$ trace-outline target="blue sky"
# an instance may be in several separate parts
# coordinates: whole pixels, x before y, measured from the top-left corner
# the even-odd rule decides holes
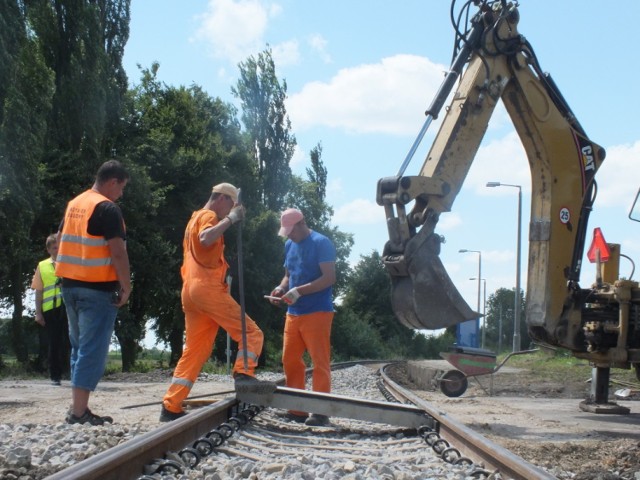
[[[169,85],[200,85],[211,95],[235,103],[230,90],[237,80],[239,62],[271,45],[279,78],[287,81],[289,98],[286,105],[299,146],[291,166],[296,174],[304,174],[310,150],[321,141],[324,163],[328,170],[328,202],[335,208],[334,224],[354,235],[353,262],[375,250],[381,251],[387,238],[383,209],[374,202],[378,178],[396,174],[423,123],[425,113],[451,61],[453,39],[448,0],[406,0],[388,3],[375,0],[283,0],[279,1],[245,0],[132,0],[130,34],[123,61],[132,86],[140,80],[138,65],[147,68],[155,61],[160,62],[159,79]],[[607,150],[607,159],[598,174],[599,193],[589,225],[589,238],[594,227],[600,227],[607,241],[622,244],[622,253],[640,262],[640,225],[626,218],[640,181],[640,146],[637,48],[635,34],[640,16],[640,2],[627,0],[611,5],[593,0],[521,0],[519,31],[531,42],[543,69],[550,72],[588,135]],[[471,306],[476,308],[477,287],[478,255],[457,253],[461,249],[482,251],[482,277],[486,279],[487,296],[499,287],[515,287],[517,188],[485,188],[488,180],[523,186],[523,213],[522,288],[526,288],[528,223],[530,199],[530,173],[524,152],[504,110],[499,107],[492,119],[490,127],[451,213],[442,215],[436,231],[447,238],[440,256],[454,283]],[[439,124],[435,121],[405,174],[417,174]],[[585,260],[581,283],[586,287],[594,281],[595,268]],[[623,259],[620,274],[629,277],[632,266]]]

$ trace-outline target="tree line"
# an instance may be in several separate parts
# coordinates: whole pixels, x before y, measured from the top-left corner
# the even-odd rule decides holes
[[[13,311],[6,323],[8,343],[1,352],[12,352],[21,363],[29,362],[32,315],[23,303],[37,262],[45,256],[44,241],[48,234],[56,232],[68,201],[91,185],[99,164],[114,157],[126,165],[132,177],[120,203],[127,226],[127,244],[131,265],[133,291],[128,305],[120,310],[114,331],[122,353],[123,371],[134,368],[148,323],[160,341],[169,345],[171,365],[181,356],[185,320],[180,305],[182,237],[191,212],[203,206],[213,184],[226,181],[242,188],[242,200],[248,211],[243,228],[243,270],[246,310],[265,332],[265,363],[280,364],[284,312],[263,300],[283,274],[283,242],[277,235],[280,211],[292,205],[303,210],[310,227],[330,237],[337,248],[337,278],[334,294],[340,298],[333,330],[333,354],[336,359],[435,356],[450,339],[428,339],[396,322],[389,301],[390,282],[377,251],[350,268],[348,260],[354,237],[332,225],[333,210],[326,198],[327,174],[320,140],[310,152],[306,176],[294,175],[289,165],[297,143],[285,106],[287,83],[278,77],[270,48],[239,63],[239,78],[231,90],[239,102],[239,109],[197,86],[172,86],[161,82],[158,63],[140,69],[140,80],[132,87],[121,63],[129,34],[130,0],[6,0],[0,4],[0,245],[0,305]],[[238,237],[231,231],[226,237],[226,251],[232,274],[237,279]],[[214,352],[221,359],[225,350],[220,337]],[[238,299],[238,282],[232,282],[232,294]]]
[[[353,243],[352,235],[331,225],[333,210],[326,198],[327,174],[320,140],[310,152],[306,176],[293,175],[289,164],[297,144],[285,106],[287,82],[278,78],[270,48],[239,63],[239,79],[231,89],[241,109],[207,93],[198,85],[172,87],[159,80],[159,63],[140,69],[140,80],[132,88],[121,64],[129,33],[129,0],[8,0],[0,5],[0,246],[0,306],[13,311],[0,334],[0,355],[10,352],[25,365],[33,351],[33,315],[23,303],[36,263],[44,257],[44,238],[58,229],[67,201],[90,186],[99,164],[114,157],[126,164],[132,177],[121,204],[127,227],[134,290],[127,306],[119,311],[115,332],[126,371],[134,367],[149,323],[160,341],[169,345],[171,365],[181,356],[184,328],[180,299],[183,230],[192,212],[204,205],[213,184],[224,180],[241,187],[248,214],[242,226],[246,310],[265,332],[265,363],[279,364],[284,313],[261,298],[282,278],[283,242],[276,236],[280,211],[291,205],[303,210],[310,227],[330,237],[337,247],[336,316],[331,340],[335,359],[436,357],[455,341],[455,329],[429,339],[395,321],[389,298],[390,282],[376,250],[352,267],[347,262]],[[486,346],[508,348],[513,329],[513,290],[500,289],[488,299]],[[231,231],[226,237],[226,251],[232,274],[237,279],[237,238]],[[213,354],[221,360],[225,354],[224,337],[220,335]],[[232,282],[232,294],[238,299],[238,282]],[[528,340],[523,322],[523,345]]]

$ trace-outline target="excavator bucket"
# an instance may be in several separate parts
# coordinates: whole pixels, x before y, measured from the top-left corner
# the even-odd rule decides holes
[[[439,241],[427,241],[421,243],[407,258],[409,276],[392,276],[392,304],[394,312],[401,323],[412,329],[440,329],[480,317],[479,313],[473,311],[464,300],[450,279],[439,257]]]

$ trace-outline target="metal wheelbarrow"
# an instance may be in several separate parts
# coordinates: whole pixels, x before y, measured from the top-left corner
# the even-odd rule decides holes
[[[449,397],[459,397],[467,390],[469,377],[473,377],[484,391],[491,397],[493,393],[493,376],[491,376],[491,383],[489,392],[476,377],[484,375],[492,375],[502,368],[505,364],[512,356],[536,352],[540,349],[525,350],[511,353],[504,358],[499,365],[496,360],[497,356],[494,352],[485,349],[466,347],[452,346],[450,352],[441,352],[440,356],[457,369],[455,370],[442,371],[438,374],[436,380],[442,392]]]

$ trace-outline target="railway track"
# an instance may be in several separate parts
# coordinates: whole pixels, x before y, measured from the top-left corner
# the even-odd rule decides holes
[[[306,469],[316,473],[311,478],[339,478],[359,471],[366,478],[398,478],[395,473],[403,472],[405,478],[445,478],[455,471],[462,477],[504,479],[551,479],[555,477],[529,463],[456,421],[393,381],[386,365],[382,365],[378,376],[379,392],[366,399],[301,391],[279,387],[274,392],[231,396],[209,406],[197,409],[188,415],[59,472],[49,479],[120,479],[179,478],[203,478],[207,475],[217,473],[219,478],[253,478],[289,478]],[[309,427],[289,421],[283,416],[288,408],[301,409],[328,414],[333,418],[329,427]],[[350,368],[362,361],[335,365],[335,369]]]

